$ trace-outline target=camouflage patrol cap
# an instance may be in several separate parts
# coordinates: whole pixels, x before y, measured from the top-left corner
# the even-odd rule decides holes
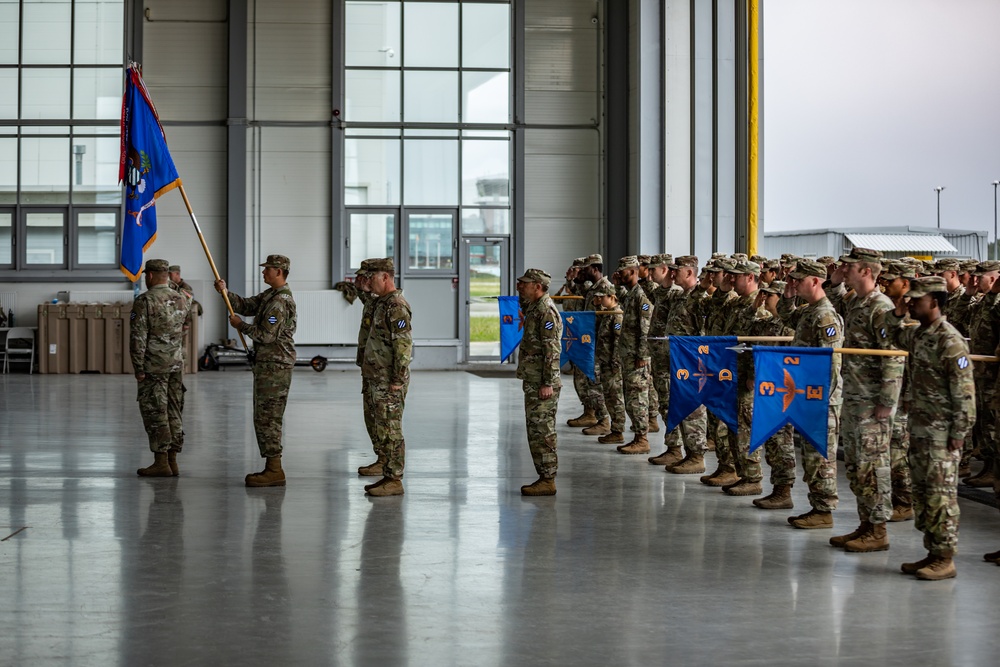
[[[717,265],[716,260],[709,260],[706,264],[702,269],[702,273],[708,272],[709,273],[718,273],[723,270]]]
[[[750,260],[755,262],[759,264],[763,267],[769,259],[761,254],[755,254],[750,257]]]
[[[736,266],[736,261],[725,257],[714,260],[714,264],[717,268],[718,271],[730,272],[729,271]]]
[[[974,274],[980,276],[993,272],[1000,271],[1000,261],[992,260],[980,262]]]
[[[784,281],[776,280],[760,288],[760,291],[770,294],[779,295],[783,295],[783,294],[788,283]]]
[[[551,276],[547,273],[539,269],[531,268],[525,271],[524,275],[516,279],[520,282],[538,283],[548,287],[551,281]]]
[[[820,256],[816,261],[825,266],[829,266],[830,264],[834,264],[837,260],[831,256]]]
[[[895,262],[887,262],[883,271],[880,276],[887,280],[904,279],[911,280],[916,278],[916,266],[906,262],[897,261]]]
[[[731,253],[730,258],[737,261],[737,262],[742,261],[749,261],[748,255],[744,253]]]
[[[146,261],[145,268],[146,272],[167,272],[169,269],[169,264],[168,260],[162,259],[150,259]]]
[[[842,262],[855,263],[860,262],[881,263],[884,254],[880,251],[866,248],[854,247],[849,255],[845,255],[840,258]]]
[[[368,266],[366,270],[370,273],[383,272],[390,273],[394,273],[394,263],[393,258],[389,257],[384,258],[372,258],[368,260]]]
[[[649,269],[663,266],[670,266],[673,262],[673,258],[671,254],[667,253],[662,253],[660,254],[651,255],[648,264]]]
[[[756,263],[749,260],[740,260],[735,262],[732,268],[725,268],[727,272],[739,275],[752,275],[760,277],[760,266]]]
[[[635,269],[639,267],[638,257],[634,255],[630,256],[625,256],[620,259],[619,264],[617,270],[620,271],[628,269]]]
[[[827,274],[826,266],[815,260],[809,259],[800,259],[796,264],[795,268],[789,273],[789,277],[797,280],[801,280],[807,277],[813,277],[826,278]]]
[[[906,294],[911,298],[916,298],[929,294],[939,292],[948,293],[946,281],[941,276],[926,276],[911,280],[909,292]]]
[[[978,267],[979,261],[972,259],[968,259],[960,262],[960,272],[965,273],[970,273],[975,271]]]
[[[169,272],[173,272],[180,273],[181,269],[180,265],[171,265],[167,268]]]
[[[713,252],[711,256],[710,261],[715,261],[713,260],[719,259],[726,258],[728,254],[721,252]]]
[[[602,255],[598,253],[589,255],[586,259],[585,257],[586,266],[589,266],[597,264],[603,265],[604,261]]]
[[[587,258],[575,258],[572,263],[571,268],[579,268],[587,266]]]
[[[356,276],[363,277],[370,275],[370,260],[366,259],[361,262],[360,266],[356,272]]]
[[[690,268],[697,269],[699,265],[698,257],[694,255],[686,255],[677,257],[670,266],[671,269]]]
[[[936,261],[933,268],[935,274],[940,274],[946,271],[960,271],[961,267],[961,263],[956,258],[941,258]]]
[[[766,268],[768,270],[778,271],[782,268],[780,259],[772,259],[766,261],[762,266],[762,270]]]
[[[593,285],[591,292],[596,296],[617,296],[617,288],[605,277],[603,277]]]
[[[650,261],[650,255],[643,254],[637,256],[638,263],[641,265],[648,265]]]
[[[282,255],[273,254],[268,256],[265,262],[260,264],[261,267],[267,267],[288,270],[290,269],[290,261],[287,257]]]

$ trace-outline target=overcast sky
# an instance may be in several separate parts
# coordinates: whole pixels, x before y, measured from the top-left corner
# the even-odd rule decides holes
[[[994,210],[994,180],[1000,180],[1000,0],[763,0],[764,104],[764,231],[894,225],[936,226],[936,186],[947,186],[941,194],[941,227],[988,230],[993,240]]]

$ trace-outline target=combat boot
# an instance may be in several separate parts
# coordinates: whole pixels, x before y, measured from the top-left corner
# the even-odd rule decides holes
[[[658,418],[655,414],[649,415],[648,426],[648,433],[658,433],[660,429],[659,425]]]
[[[855,553],[864,553],[888,550],[890,546],[885,522],[877,524],[871,524],[868,531],[849,541],[844,544],[845,551]]]
[[[891,522],[900,522],[913,520],[914,514],[912,506],[906,505],[899,505],[894,506],[892,515],[889,520]]]
[[[168,452],[154,452],[154,463],[147,467],[138,469],[137,475],[145,477],[169,477],[174,476],[168,462]]]
[[[168,451],[168,464],[171,470],[172,476],[179,476],[179,469],[177,463],[177,450],[172,449]]]
[[[674,474],[697,474],[705,472],[704,458],[702,454],[688,454],[685,458],[675,465],[666,467],[667,471]]]
[[[992,487],[994,482],[994,477],[992,467],[988,461],[987,463],[979,473],[973,476],[966,478],[963,482],[964,485],[974,488],[979,488]]]
[[[368,465],[364,466],[358,468],[358,475],[364,477],[382,477],[384,473],[384,465],[386,461],[386,457],[382,454],[378,454],[376,461]]]
[[[983,556],[984,560],[988,562],[996,563],[1000,566],[1000,551],[996,551],[994,552],[988,553]]]
[[[724,465],[720,464],[716,471],[711,474],[700,478],[701,483],[715,487],[723,487],[737,483],[740,479],[732,466]]]
[[[618,448],[621,453],[629,455],[647,454],[650,450],[646,433],[640,434],[637,433],[632,442],[628,444]]]
[[[901,564],[901,571],[905,574],[914,575],[919,570],[925,567],[934,561],[936,557],[932,554],[928,553],[927,557],[915,562],[907,562]]]
[[[714,439],[710,438],[709,437],[706,441],[706,451],[715,451],[716,449],[716,444]]]
[[[796,517],[792,517],[788,520],[792,526],[798,529],[831,529],[833,525],[832,513],[811,509],[810,511],[802,515]]]
[[[375,497],[399,496],[405,494],[401,480],[389,478],[384,478],[372,485],[366,486],[366,494]]]
[[[724,486],[723,488],[725,493],[731,496],[743,496],[758,495],[762,493],[762,486],[760,482],[752,482],[743,480],[737,484]]]
[[[585,408],[584,414],[576,418],[568,420],[567,424],[572,427],[588,427],[596,425],[598,422],[595,412],[593,408]]]
[[[610,417],[605,417],[596,424],[583,429],[582,433],[585,435],[606,435],[611,433],[610,421]]]
[[[521,487],[521,494],[525,496],[551,496],[556,495],[556,488],[554,478],[540,478],[530,485],[525,485]]]
[[[795,507],[791,497],[791,485],[784,484],[780,484],[773,487],[771,494],[762,498],[753,499],[753,504],[762,509],[790,509]]]
[[[262,487],[285,486],[286,482],[285,475],[281,466],[281,456],[269,457],[265,459],[265,467],[261,472],[248,474],[245,479],[245,485],[249,487]]]
[[[952,556],[952,554],[936,556],[931,562],[924,567],[915,572],[917,579],[934,581],[957,577],[957,573]]]
[[[682,451],[680,446],[674,446],[672,447],[668,447],[665,452],[657,456],[648,458],[648,462],[653,465],[661,465],[669,467],[679,462],[683,459]]]
[[[831,537],[829,541],[832,546],[840,548],[844,548],[846,543],[857,538],[871,529],[872,525],[867,521],[862,521],[858,528],[850,533],[843,535]]]
[[[624,438],[622,432],[612,432],[608,434],[600,437],[599,436],[598,441],[602,444],[617,444],[624,443]]]

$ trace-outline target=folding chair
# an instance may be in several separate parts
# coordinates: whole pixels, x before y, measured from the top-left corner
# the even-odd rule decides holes
[[[11,357],[21,357],[21,359],[14,359],[14,361],[27,361],[29,364],[29,374],[31,374],[33,369],[35,345],[35,337],[34,332],[31,328],[23,327],[15,327],[8,331],[5,345],[4,368],[4,373],[8,373],[11,361]],[[11,346],[14,341],[20,341],[20,344]]]

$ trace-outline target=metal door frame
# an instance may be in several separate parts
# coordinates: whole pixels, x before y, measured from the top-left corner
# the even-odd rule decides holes
[[[509,295],[511,238],[507,236],[463,236],[460,243],[460,267],[459,278],[462,297],[464,304],[460,311],[459,331],[462,343],[464,362],[477,361],[499,361],[498,358],[483,356],[472,357],[471,353],[469,324],[471,300],[470,291],[470,282],[471,270],[469,252],[471,245],[500,246],[500,295]]]

